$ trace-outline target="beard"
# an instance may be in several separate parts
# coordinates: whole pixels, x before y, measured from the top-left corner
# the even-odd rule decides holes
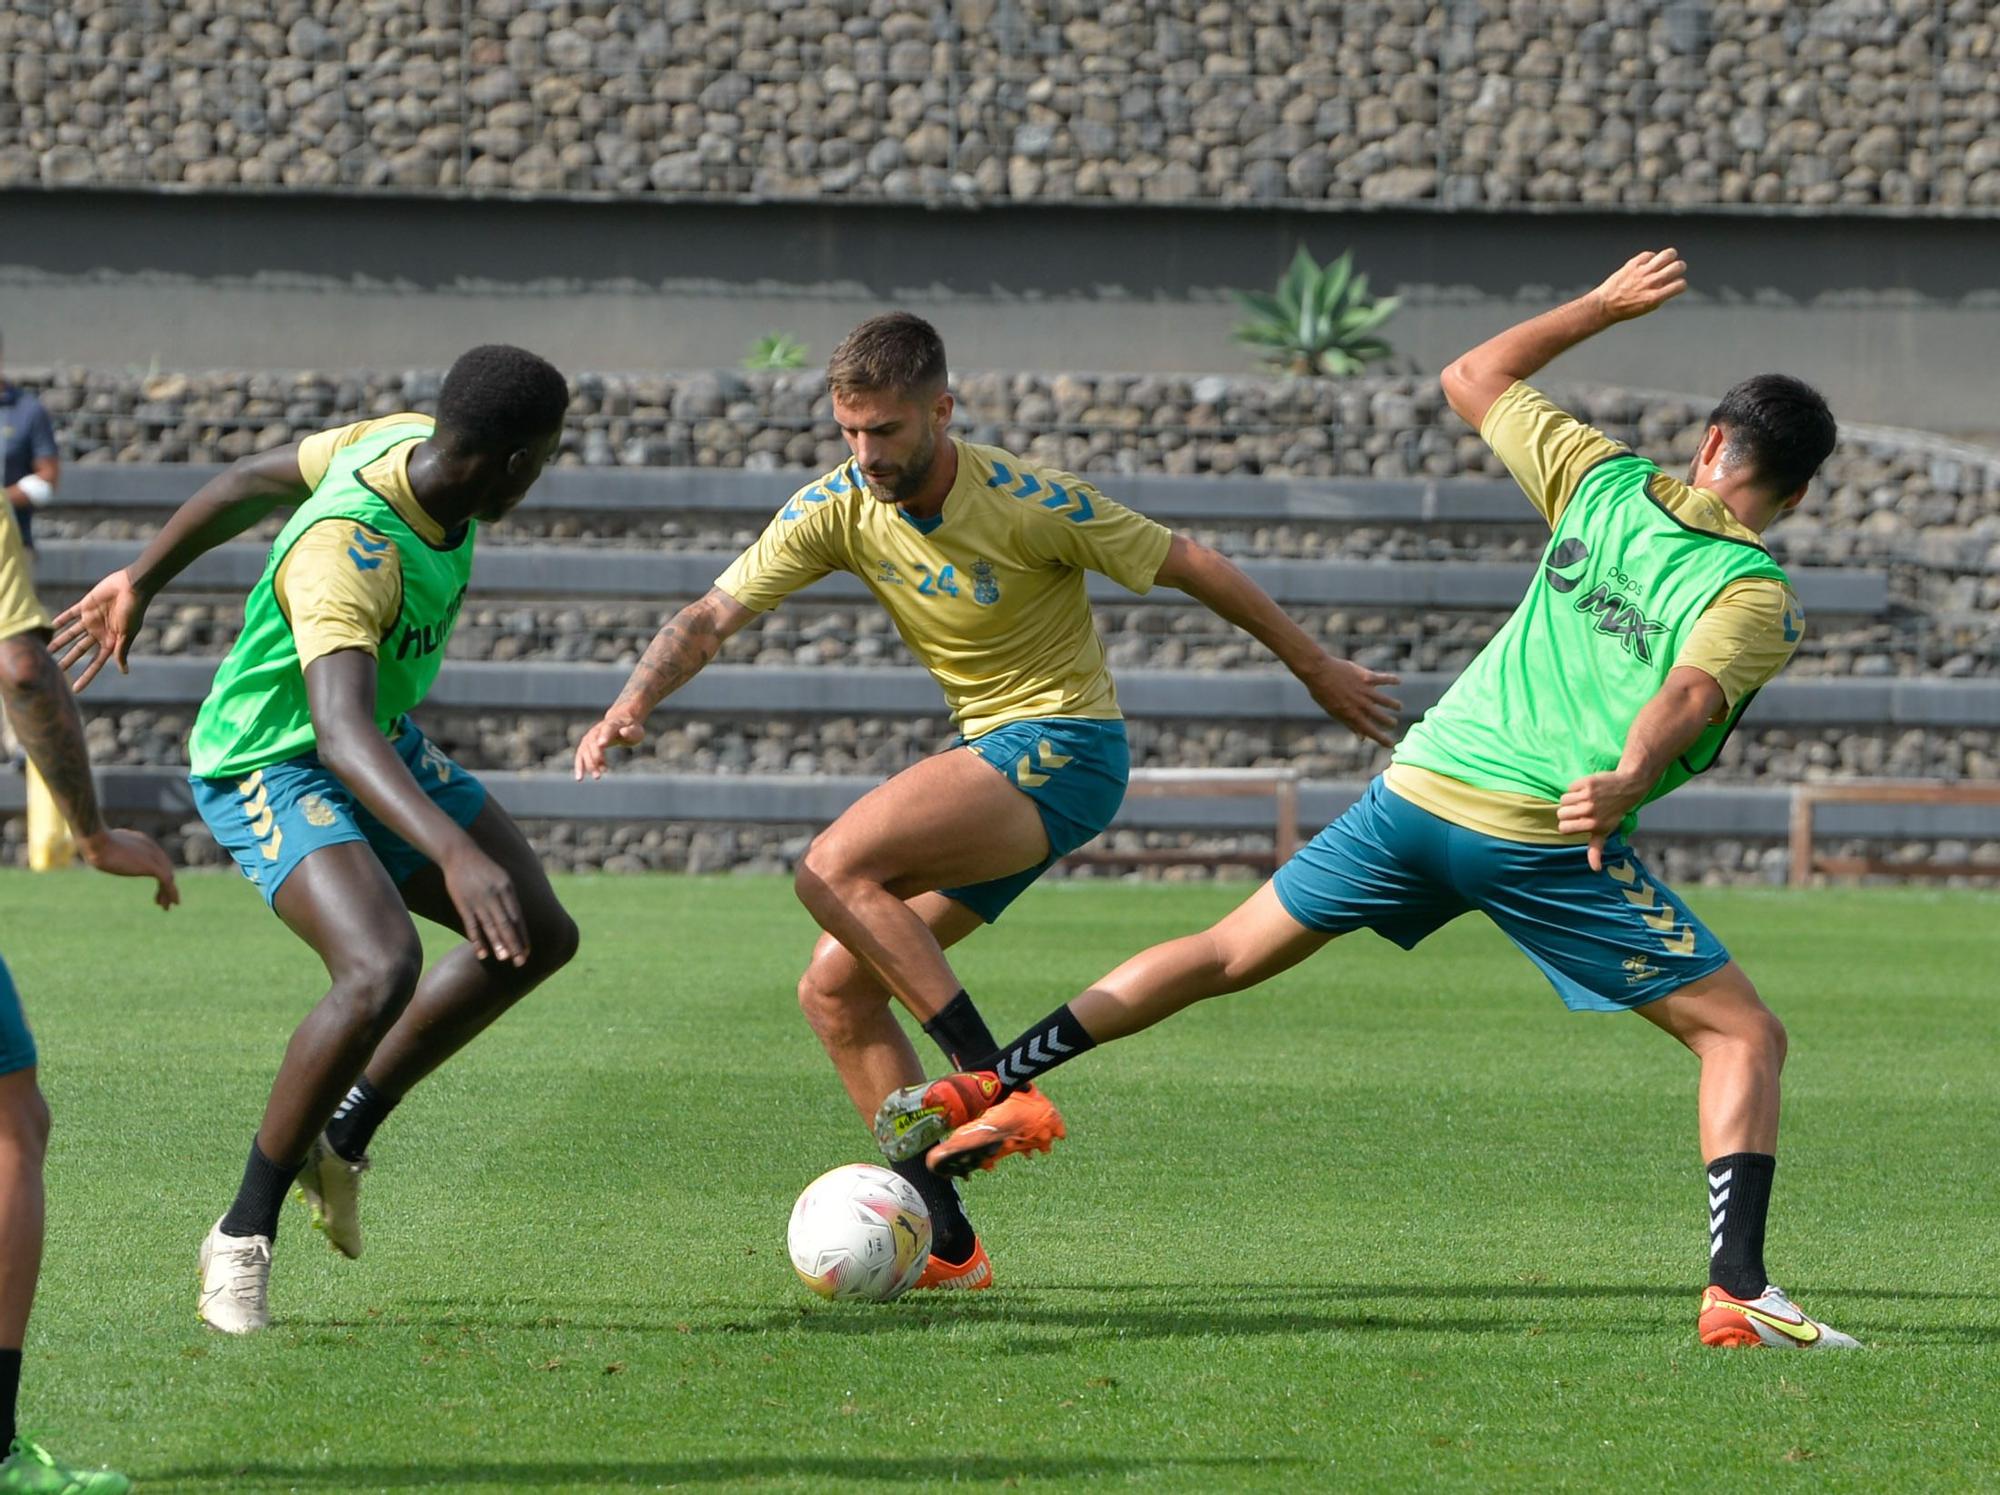
[[[923,444],[887,480],[879,480],[863,472],[863,477],[872,495],[881,502],[902,503],[914,497],[923,488],[935,464],[937,445],[935,436],[927,433]]]

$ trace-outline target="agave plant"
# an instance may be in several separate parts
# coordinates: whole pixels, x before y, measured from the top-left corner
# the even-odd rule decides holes
[[[1399,297],[1369,298],[1367,276],[1353,271],[1351,250],[1323,268],[1302,245],[1274,293],[1236,292],[1239,301],[1252,317],[1235,331],[1236,340],[1258,350],[1265,365],[1296,374],[1350,375],[1361,371],[1366,364],[1391,357],[1394,349],[1375,332],[1399,306]]]
[[[796,369],[804,366],[811,350],[806,344],[783,333],[772,333],[753,341],[741,364],[748,371],[779,371]]]

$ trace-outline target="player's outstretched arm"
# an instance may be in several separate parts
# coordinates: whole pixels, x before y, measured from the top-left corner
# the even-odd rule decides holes
[[[1618,766],[1609,772],[1583,776],[1570,785],[1558,804],[1558,830],[1565,834],[1589,834],[1588,859],[1593,871],[1602,871],[1604,844],[1648,794],[1675,758],[1686,752],[1723,713],[1726,703],[1723,687],[1703,669],[1678,665],[1635,719]]]
[[[1392,747],[1401,705],[1379,688],[1399,683],[1400,676],[1372,670],[1327,653],[1240,568],[1211,548],[1177,533],[1154,581],[1184,591],[1218,615],[1258,639],[1303,683],[1321,709],[1363,738]]]
[[[375,723],[377,660],[363,649],[339,649],[313,659],[304,670],[319,759],[375,817],[440,868],[463,931],[479,957],[524,965],[530,952],[517,893],[507,872],[481,850],[473,838],[432,801]]]
[[[1476,430],[1480,429],[1491,406],[1514,383],[1528,379],[1563,352],[1618,323],[1644,315],[1685,290],[1687,266],[1674,248],[1637,253],[1592,292],[1512,327],[1466,352],[1445,369],[1440,381],[1449,404]]]
[[[607,756],[612,747],[632,747],[644,739],[643,721],[658,703],[692,678],[715,657],[723,642],[742,628],[756,613],[718,588],[680,610],[659,630],[612,707],[585,734],[575,752],[574,773],[575,779],[600,778],[608,767]]]
[[[155,900],[163,910],[178,903],[179,895],[171,862],[164,850],[143,833],[108,828],[103,822],[95,792],[81,720],[63,673],[38,635],[27,633],[0,640],[0,697],[21,743],[73,831],[78,849],[87,864],[111,875],[153,878],[157,884]]]
[[[86,688],[108,661],[114,661],[122,674],[128,670],[128,653],[153,597],[201,554],[246,531],[276,508],[300,502],[311,492],[299,469],[299,445],[295,443],[241,459],[209,482],[175,512],[133,565],[104,578],[76,603],[58,615],[52,649],[64,672],[82,666],[74,681],[77,691]]]

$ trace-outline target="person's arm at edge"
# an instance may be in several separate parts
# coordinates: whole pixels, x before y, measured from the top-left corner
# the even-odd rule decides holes
[[[1180,590],[1262,643],[1303,683],[1318,705],[1361,737],[1391,747],[1401,706],[1377,687],[1399,683],[1399,676],[1366,668],[1327,653],[1261,587],[1228,558],[1187,536],[1175,533],[1154,582]]]
[[[84,689],[110,659],[126,673],[129,651],[152,599],[199,556],[246,531],[277,508],[298,503],[312,491],[300,468],[300,444],[295,443],[240,459],[210,481],[177,509],[132,565],[105,578],[55,619],[56,635],[51,648],[65,671],[83,663],[75,688]]]
[[[608,712],[585,734],[575,753],[574,778],[600,778],[606,769],[609,748],[634,746],[643,739],[643,723],[654,707],[701,671],[719,653],[722,643],[756,616],[756,612],[718,587],[678,611],[657,633]]]
[[[1612,771],[1583,776],[1570,785],[1558,803],[1557,828],[1564,834],[1588,834],[1588,860],[1593,872],[1602,870],[1604,844],[1651,790],[1674,759],[1687,751],[1724,710],[1725,697],[1722,685],[1704,669],[1677,665],[1632,723],[1618,766]]]
[[[60,464],[56,456],[38,456],[32,459],[31,474],[5,489],[5,498],[18,509],[31,509],[52,501],[60,481]]]
[[[1561,354],[1616,324],[1646,314],[1686,289],[1686,266],[1675,249],[1669,248],[1637,254],[1597,288],[1574,300],[1522,322],[1477,345],[1447,366],[1439,379],[1447,400],[1456,413],[1478,431],[1495,401],[1513,384],[1530,378]]]
[[[180,901],[171,864],[163,850],[142,834],[106,827],[98,804],[81,717],[64,675],[36,630],[0,639],[0,697],[20,742],[72,830],[78,850],[88,866],[117,875],[153,877],[159,886],[154,899],[165,910]]]
[[[529,951],[517,895],[506,872],[482,852],[472,837],[429,798],[374,721],[378,666],[375,657],[360,649],[339,649],[312,660],[304,673],[319,759],[377,819],[439,867],[465,933],[480,957],[525,964]]]

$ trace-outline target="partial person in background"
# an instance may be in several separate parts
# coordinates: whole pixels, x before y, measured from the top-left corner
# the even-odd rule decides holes
[[[59,479],[59,463],[53,425],[46,408],[34,394],[7,380],[4,371],[4,339],[0,339],[0,489],[18,525],[21,543],[31,568],[34,555],[33,511],[53,499]],[[32,783],[34,774],[11,727],[0,719],[0,753],[12,766],[28,770]],[[31,591],[33,585],[31,569],[27,579]]]
[[[67,1495],[120,1495],[130,1487],[125,1476],[108,1470],[78,1471],[61,1465],[36,1443],[18,1435],[15,1412],[22,1367],[22,1346],[40,1266],[44,1234],[43,1164],[51,1117],[37,1083],[37,1052],[7,966],[0,960],[0,1449],[0,1492],[63,1492]],[[155,878],[156,900],[164,910],[179,901],[171,864],[163,850],[141,833],[106,829],[97,806],[80,717],[65,680],[47,649],[49,621],[32,588],[19,528],[11,517],[0,513],[0,697],[32,764],[41,771],[88,864],[112,875]]]

